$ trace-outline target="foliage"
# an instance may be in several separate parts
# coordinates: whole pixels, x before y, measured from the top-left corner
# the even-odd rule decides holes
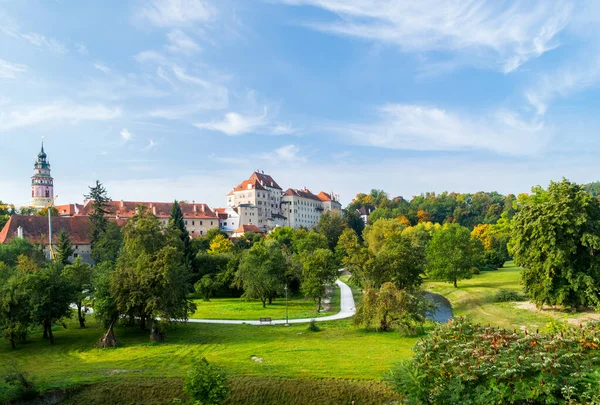
[[[52,327],[55,323],[59,323],[64,326],[63,319],[71,317],[70,305],[74,300],[74,291],[72,286],[62,273],[63,268],[61,264],[56,262],[52,262],[38,271],[29,275],[30,304],[32,313],[32,319],[34,323],[42,325],[44,329],[44,338],[48,338],[51,344],[55,344]]]
[[[12,398],[24,401],[29,401],[35,399],[38,395],[38,391],[33,381],[26,372],[19,370],[16,366],[14,362],[11,362],[8,368],[2,378],[12,392],[10,394]]]
[[[221,285],[215,278],[215,276],[211,274],[206,274],[198,281],[194,284],[194,288],[197,293],[201,295],[204,301],[210,301],[210,297],[216,292]]]
[[[402,232],[402,230],[406,227],[394,219],[382,219],[371,225],[366,226],[363,233],[363,238],[371,253],[376,254],[382,247],[386,239],[390,237],[393,234]]]
[[[4,338],[8,339],[13,349],[16,348],[16,341],[24,341],[27,337],[29,332],[29,328],[32,323],[30,305],[30,291],[28,288],[28,275],[22,271],[6,268],[1,269],[0,280],[0,332]]]
[[[276,240],[281,246],[287,248],[285,249],[291,250],[293,241],[295,237],[295,232],[293,228],[285,226],[286,227],[279,227],[275,228],[272,232],[270,232],[267,238],[272,240]]]
[[[378,289],[366,288],[363,299],[358,306],[355,318],[355,324],[364,326],[369,329],[375,323],[375,329],[379,331],[388,331],[395,328],[404,333],[412,334],[423,331],[422,326],[426,320],[426,316],[435,309],[433,304],[423,296],[422,292],[416,290],[400,289],[391,282],[386,282]]]
[[[301,290],[307,297],[311,297],[317,304],[317,312],[321,311],[321,300],[325,297],[327,285],[331,284],[337,279],[337,268],[334,253],[328,249],[319,248],[312,252],[303,252],[300,256],[300,260],[302,267]]]
[[[377,288],[381,287],[385,282],[391,282],[400,289],[411,288],[418,287],[422,282],[422,275],[424,271],[425,253],[425,249],[414,245],[409,237],[407,237],[402,234],[393,234],[388,237],[370,265],[363,272],[363,285],[367,285]]]
[[[322,214],[316,227],[316,231],[321,234],[325,236],[329,249],[333,251],[337,245],[339,237],[340,237],[346,226],[346,222],[338,212],[328,211]]]
[[[94,311],[94,317],[102,322],[105,327],[107,327],[118,320],[120,314],[117,305],[115,298],[112,293],[110,283],[111,277],[114,270],[114,264],[108,262],[103,262],[94,268],[92,280],[93,289],[92,304]]]
[[[349,208],[344,210],[343,211],[343,217],[346,223],[346,227],[352,229],[362,242],[362,236],[365,225],[364,221],[360,216],[356,209]]]
[[[144,328],[146,321],[159,317],[168,322],[175,319],[186,320],[189,312],[195,311],[195,305],[188,299],[190,274],[185,262],[183,244],[177,232],[170,226],[166,228],[143,206],[139,206],[136,215],[127,222],[124,231],[124,248],[117,262],[115,271],[111,273],[110,289],[120,313],[140,318],[140,327]],[[157,330],[153,325],[153,334]]]
[[[14,208],[9,205],[5,204],[0,200],[0,231],[8,221],[14,210]]]
[[[16,238],[5,244],[0,244],[0,262],[2,262],[9,266],[16,266],[19,256],[24,256],[29,258],[39,264],[41,264],[44,260],[44,255],[37,247],[25,239]]]
[[[212,255],[216,254],[227,253],[231,252],[234,248],[234,245],[228,237],[223,235],[219,234],[210,242],[208,253]]]
[[[86,200],[91,200],[91,210],[88,215],[90,222],[90,237],[92,246],[93,247],[99,239],[101,234],[105,232],[107,228],[108,220],[106,216],[109,212],[108,207],[108,203],[112,200],[107,196],[107,192],[102,183],[97,180],[94,186],[89,188],[89,193],[85,196]]]
[[[446,224],[439,231],[435,232],[426,249],[427,261],[427,274],[434,279],[452,282],[455,287],[457,287],[457,281],[461,279],[470,278],[472,274],[472,268],[480,264],[483,251],[481,243],[476,239],[472,239],[468,229],[457,224]]]
[[[58,236],[58,241],[56,249],[56,260],[65,265],[69,263],[69,258],[74,254],[75,250],[72,245],[71,239],[67,233],[62,229]]]
[[[297,253],[312,252],[317,249],[324,248],[328,248],[328,241],[326,237],[322,234],[315,231],[316,230],[307,231],[303,229],[297,229],[295,235],[293,243],[293,250]]]
[[[184,250],[184,259],[186,265],[190,265],[193,258],[192,248],[189,233],[186,228],[183,213],[180,204],[176,199],[172,205],[169,222],[169,225],[178,231],[181,240],[183,244]]]
[[[518,211],[513,219],[512,234],[512,246],[516,264],[525,268],[522,274],[525,290],[537,305],[561,305],[576,308],[593,305],[600,306],[600,300],[597,292],[600,288],[600,203],[580,186],[564,179],[560,182],[551,182],[547,190],[537,187],[532,188],[532,195],[521,199]]]
[[[413,404],[457,404],[554,403],[597,403],[600,399],[599,375],[595,369],[600,363],[598,355],[598,324],[577,328],[570,328],[564,332],[549,334],[510,331],[496,327],[475,325],[461,318],[456,318],[447,324],[439,324],[434,331],[419,341],[414,349],[412,361],[401,363],[392,370],[388,379],[397,391]]]
[[[42,216],[47,217],[48,215],[48,211],[50,211],[50,216],[54,217],[58,217],[59,215],[59,213],[56,207],[52,206],[50,207],[46,207],[39,210],[34,214],[37,216]]]
[[[224,403],[230,395],[230,388],[227,381],[227,376],[224,370],[216,366],[211,364],[203,357],[193,362],[184,381],[184,390],[187,395],[199,405],[219,405]]]
[[[92,249],[92,258],[97,264],[107,262],[115,264],[122,248],[123,244],[123,233],[120,226],[118,225],[116,221],[109,221],[105,231],[99,234],[99,237]]]
[[[274,298],[282,291],[285,284],[286,260],[279,245],[276,241],[266,240],[260,243],[257,243],[248,250],[243,253],[238,270],[235,276],[235,284],[244,289],[243,297],[260,299],[265,308],[268,299],[270,304]]]
[[[494,297],[494,302],[507,302],[524,301],[528,298],[526,296],[518,292],[519,291],[510,290],[502,288],[498,291]]]
[[[71,286],[74,294],[74,302],[77,307],[79,324],[81,328],[85,328],[85,315],[82,309],[84,302],[92,293],[92,278],[93,274],[92,267],[88,264],[81,261],[81,258],[78,257],[73,264],[67,265],[62,272],[62,275]]]

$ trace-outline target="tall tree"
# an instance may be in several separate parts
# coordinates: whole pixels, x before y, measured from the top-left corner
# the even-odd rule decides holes
[[[365,281],[371,286],[375,288],[379,288],[386,282],[391,282],[400,289],[413,289],[422,284],[422,275],[424,271],[425,253],[423,249],[416,248],[409,237],[398,234],[392,234],[385,242],[376,255],[370,266],[365,269],[364,274]]]
[[[434,234],[426,249],[427,261],[427,273],[431,278],[451,282],[457,288],[457,281],[463,279],[472,277],[472,268],[480,264],[483,256],[483,246],[479,240],[471,238],[469,229],[457,224],[446,224]]]
[[[11,269],[0,263],[0,332],[4,338],[8,339],[13,349],[16,349],[16,341],[25,340],[27,336],[32,322],[30,306],[30,293],[27,282],[28,275],[27,273]]]
[[[109,221],[106,228],[105,232],[101,233],[96,243],[93,247],[91,258],[98,264],[108,262],[112,264],[115,264],[123,245],[123,234],[121,228],[116,221]]]
[[[600,254],[600,203],[582,187],[565,179],[560,182],[551,182],[547,190],[540,187],[533,187],[531,196],[520,196],[518,211],[512,221],[512,245],[515,263],[523,267],[522,277],[525,288],[537,305],[562,305],[574,308],[600,304]]]
[[[62,319],[71,317],[71,310],[70,305],[74,300],[74,290],[70,283],[66,280],[62,274],[63,266],[57,262],[53,262],[33,273],[29,276],[30,302],[32,317],[34,322],[43,326],[44,332],[44,338],[48,338],[51,344],[54,344],[54,336],[52,331],[52,327],[56,322],[65,326]]]
[[[88,264],[81,261],[81,258],[78,257],[73,264],[65,266],[62,272],[63,277],[71,284],[73,290],[75,302],[77,307],[78,319],[81,328],[85,328],[85,315],[83,311],[83,304],[92,294],[92,278],[93,274],[92,267]]]
[[[208,254],[214,255],[215,254],[229,253],[234,249],[234,245],[229,238],[222,235],[217,235],[210,243],[210,248],[209,246]]]
[[[179,319],[186,320],[189,313],[195,311],[195,305],[188,299],[190,270],[185,264],[183,242],[171,226],[164,228],[154,215],[144,206],[138,206],[136,214],[126,224],[124,230],[124,247],[118,259],[115,271],[111,273],[110,288],[120,313],[140,318],[140,328],[145,329],[147,320],[152,321],[151,340],[162,340],[162,333],[155,319],[159,317],[166,322]]]
[[[335,281],[337,277],[337,269],[335,257],[332,251],[328,249],[319,248],[312,252],[305,252],[299,256],[302,266],[301,290],[308,297],[313,298],[317,305],[317,312],[320,312],[322,300],[325,297],[327,286]]]
[[[69,258],[74,254],[75,250],[72,245],[71,239],[69,235],[67,234],[65,230],[61,230],[58,235],[58,241],[56,249],[56,260],[57,260],[64,265],[67,265],[69,262]]]
[[[11,215],[11,206],[7,204],[4,204],[0,199],[0,231],[8,221]]]
[[[263,307],[266,307],[266,303],[272,304],[272,299],[282,291],[285,284],[286,264],[286,260],[282,252],[281,246],[275,241],[269,240],[265,240],[255,244],[251,248],[244,252],[235,277],[235,283],[244,290],[243,297],[259,299],[262,303]]]
[[[184,247],[184,253],[186,264],[190,264],[193,258],[192,251],[191,242],[189,234],[185,226],[184,216],[179,203],[176,199],[172,206],[169,222],[169,224],[179,231],[180,239],[182,240]]]
[[[340,213],[329,211],[322,214],[316,227],[316,231],[325,236],[330,250],[334,251],[337,244],[338,240],[345,228],[346,224]]]
[[[362,242],[362,236],[365,225],[364,221],[362,219],[356,209],[353,209],[349,207],[343,211],[343,216],[347,226],[348,227],[354,230],[354,231]]]
[[[89,187],[89,194],[84,196],[87,200],[91,200],[91,210],[88,216],[91,224],[90,233],[92,249],[98,240],[99,240],[102,233],[106,232],[108,224],[107,214],[110,212],[108,203],[112,200],[107,196],[107,192],[102,183],[97,180],[94,187]]]

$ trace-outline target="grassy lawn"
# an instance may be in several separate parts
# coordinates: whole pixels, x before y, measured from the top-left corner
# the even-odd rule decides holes
[[[384,333],[368,332],[354,327],[350,321],[325,322],[319,325],[323,329],[319,332],[308,332],[305,325],[280,326],[212,325],[194,324],[178,325],[167,331],[167,342],[163,344],[148,344],[148,333],[134,328],[118,327],[116,331],[120,346],[115,349],[95,349],[94,345],[104,332],[101,326],[90,318],[88,329],[79,329],[74,321],[69,322],[68,329],[56,329],[56,346],[43,341],[39,332],[31,336],[30,341],[12,351],[7,341],[0,342],[0,365],[5,365],[12,361],[21,369],[27,372],[42,388],[65,387],[80,383],[142,377],[183,377],[192,359],[201,355],[225,368],[231,375],[289,378],[331,378],[369,380],[380,380],[395,362],[409,357],[417,338],[405,338],[396,333]],[[251,360],[251,356],[262,357],[262,363]]]
[[[495,302],[494,297],[498,290],[504,289],[522,292],[522,287],[520,283],[520,268],[515,266],[513,262],[507,262],[504,267],[495,271],[486,271],[468,280],[462,280],[458,282],[458,288],[454,288],[451,283],[432,281],[426,281],[425,288],[430,291],[443,295],[452,303],[454,314],[460,316],[466,316],[477,322],[486,324],[490,323],[508,328],[544,329],[548,322],[555,319],[552,315],[515,307],[519,303],[507,302]]]
[[[247,300],[243,298],[213,298],[208,302],[196,298],[197,310],[190,318],[213,319],[250,320],[257,320],[262,317],[269,317],[273,319],[285,319],[286,311],[286,303],[285,298],[276,298],[271,305],[267,304],[266,308],[262,308],[262,303],[258,300]],[[289,298],[288,303],[289,319],[306,318],[312,318],[332,315],[340,311],[340,288],[334,285],[330,304],[327,310],[319,313],[316,312],[316,303],[310,298],[299,295]]]

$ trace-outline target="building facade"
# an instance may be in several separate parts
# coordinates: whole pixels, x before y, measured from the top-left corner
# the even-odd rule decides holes
[[[46,207],[53,203],[54,199],[54,187],[50,164],[47,160],[47,156],[44,150],[43,142],[34,167],[34,174],[31,179],[31,205],[32,207],[41,209]]]

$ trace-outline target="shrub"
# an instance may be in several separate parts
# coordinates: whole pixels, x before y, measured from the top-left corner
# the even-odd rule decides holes
[[[7,386],[8,385],[10,392],[10,396],[14,399],[26,400],[31,400],[38,396],[38,392],[33,382],[25,372],[18,370],[14,363],[11,363],[9,371],[2,377]]]
[[[600,353],[599,324],[591,324],[577,328],[570,328],[558,334],[523,333],[487,326],[474,325],[463,319],[454,319],[450,323],[439,325],[415,346],[412,360],[398,365],[388,376],[388,380],[400,394],[406,398],[408,404],[493,404],[516,403],[520,404],[590,403],[599,403],[600,382],[597,368],[600,363]]]
[[[195,360],[187,374],[184,384],[184,392],[198,405],[220,405],[230,396],[230,390],[225,372],[220,368],[211,364],[203,357],[198,360]]]
[[[311,320],[307,329],[312,332],[316,332],[320,331],[320,329],[315,319],[311,319]]]
[[[522,294],[517,291],[504,289],[500,289],[494,297],[494,302],[509,302],[520,301],[524,301],[528,298],[523,294]]]

